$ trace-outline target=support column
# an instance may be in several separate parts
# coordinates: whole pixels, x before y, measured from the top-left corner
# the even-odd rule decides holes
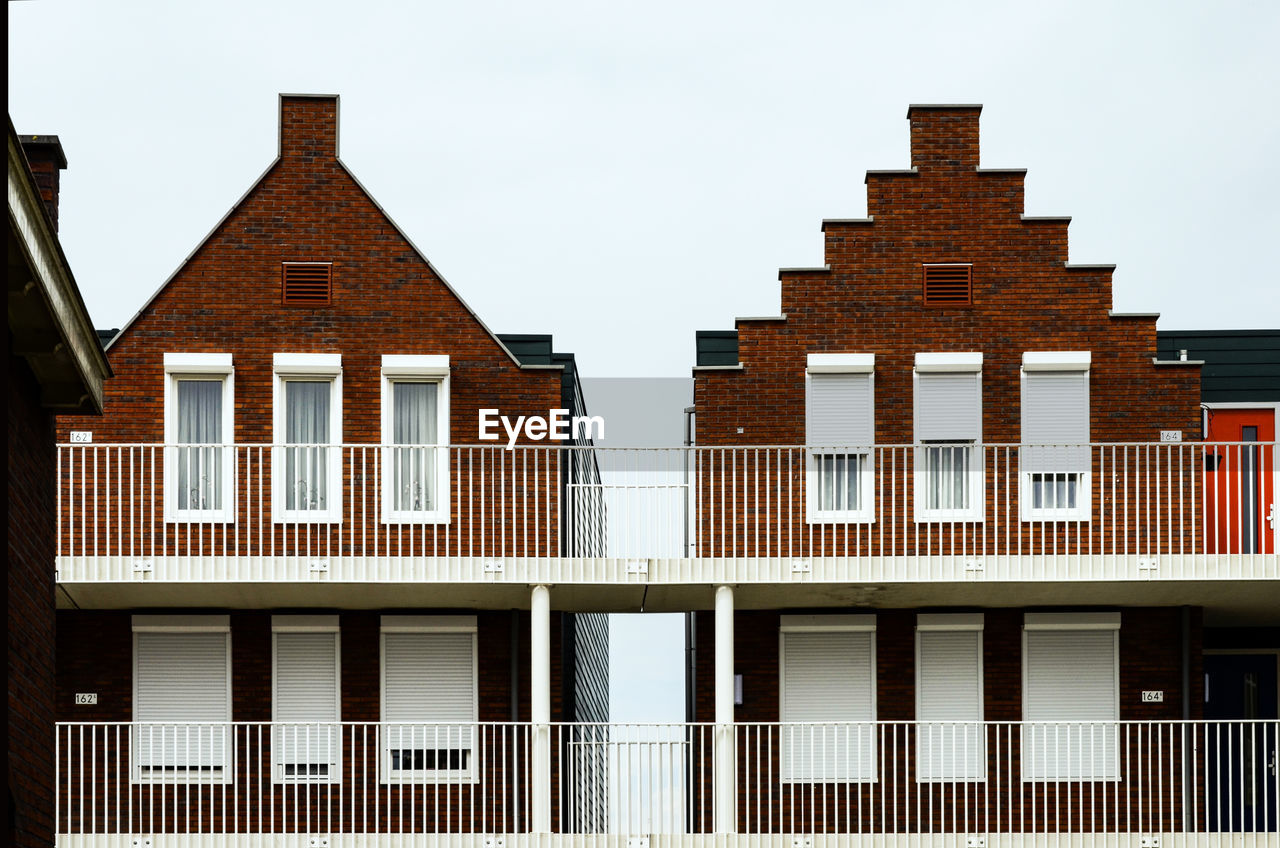
[[[735,762],[734,699],[734,615],[733,590],[731,586],[724,585],[716,587],[715,600],[715,722],[714,823],[716,833],[732,833],[736,831],[736,797],[737,779]]]
[[[532,588],[531,605],[531,763],[532,772],[530,781],[531,829],[533,833],[549,833],[551,829],[551,728],[551,693],[550,612],[549,588],[543,584]]]

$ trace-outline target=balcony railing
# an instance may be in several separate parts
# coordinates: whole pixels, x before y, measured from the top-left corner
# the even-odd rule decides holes
[[[446,559],[647,559],[669,564],[672,580],[694,559],[736,566],[739,581],[803,573],[810,579],[875,580],[1012,579],[1265,578],[1278,576],[1274,520],[1276,443],[1079,445],[937,445],[828,449],[781,447],[602,449],[566,447],[495,447],[63,445],[59,449],[59,563],[62,579],[129,580],[154,569],[156,580],[301,579],[321,570],[350,581],[421,579],[421,563]],[[664,580],[659,566],[649,569],[649,580]]]
[[[1277,721],[1230,721],[1050,723],[929,723],[672,725],[530,724],[418,725],[390,724],[58,724],[56,832],[64,845],[92,835],[149,835],[156,846],[183,835],[224,836],[228,845],[247,834],[524,834],[528,833],[669,835],[736,834],[977,834],[981,835],[1253,833],[1277,833]],[[720,739],[731,745],[729,774],[717,774],[713,753]],[[731,799],[718,820],[714,799]]]

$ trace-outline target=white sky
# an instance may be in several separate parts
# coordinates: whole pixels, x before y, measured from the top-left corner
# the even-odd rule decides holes
[[[983,102],[983,164],[1028,168],[1027,214],[1072,214],[1072,262],[1116,262],[1115,309],[1162,312],[1162,329],[1280,326],[1275,247],[1280,224],[1279,4],[1265,3],[689,2],[390,3],[228,2],[213,4],[29,0],[9,3],[9,110],[18,132],[60,134],[70,163],[63,176],[62,241],[97,325],[118,326],[130,317],[274,158],[279,91],[336,92],[342,96],[342,158],[490,326],[498,332],[553,332],[559,348],[576,352],[586,376],[689,376],[695,329],[732,327],[734,317],[778,312],[777,267],[821,263],[820,219],[865,214],[864,171],[908,165],[907,105],[912,102]]]
[[[1280,327],[1276,250],[1280,199],[1280,3],[1096,2],[667,2],[247,2],[195,3],[82,0],[30,0],[9,3],[9,112],[19,133],[58,133],[70,162],[62,182],[61,239],[96,325],[115,328],[128,320],[269,164],[276,153],[278,91],[340,93],[342,159],[490,327],[499,332],[552,332],[588,377],[689,377],[696,329],[732,328],[734,316],[778,313],[777,267],[821,264],[821,218],[865,215],[864,171],[908,166],[908,103],[982,102],[983,165],[1028,168],[1027,214],[1072,214],[1071,261],[1117,263],[1113,306],[1120,311],[1160,311],[1162,329]],[[679,619],[616,619],[614,651],[624,651],[633,694],[614,693],[625,718],[681,719]]]

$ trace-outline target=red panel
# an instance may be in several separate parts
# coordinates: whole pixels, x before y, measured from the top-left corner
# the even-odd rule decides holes
[[[1208,442],[1240,444],[1218,444],[1206,447],[1205,467],[1206,549],[1208,553],[1274,553],[1276,549],[1272,518],[1274,514],[1276,453],[1275,414],[1274,409],[1209,409],[1206,436]]]

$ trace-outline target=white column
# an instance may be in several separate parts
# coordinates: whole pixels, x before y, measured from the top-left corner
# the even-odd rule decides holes
[[[733,587],[725,585],[715,588],[715,723],[714,824],[716,833],[732,833],[736,831],[736,796],[737,780],[735,762],[734,713],[734,616]]]
[[[533,586],[531,600],[531,734],[531,824],[533,833],[549,833],[551,822],[551,795],[550,791],[551,771],[550,704],[551,700],[550,613],[549,587],[543,585]]]

